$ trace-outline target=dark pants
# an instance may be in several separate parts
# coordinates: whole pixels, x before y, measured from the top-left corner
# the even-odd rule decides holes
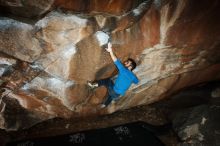
[[[118,94],[114,91],[113,87],[114,85],[113,81],[109,78],[100,80],[97,81],[99,87],[100,86],[105,86],[107,89],[107,93],[105,102],[103,104],[107,106],[111,103],[112,100],[117,100],[119,98],[120,94]]]

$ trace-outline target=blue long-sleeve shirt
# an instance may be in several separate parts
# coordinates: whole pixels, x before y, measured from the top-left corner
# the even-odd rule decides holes
[[[133,83],[137,84],[139,81],[135,74],[124,66],[121,62],[121,61],[117,59],[114,63],[118,69],[118,77],[116,78],[115,83],[113,87],[114,91],[119,94],[122,95],[124,95],[127,90],[128,90],[132,83]]]

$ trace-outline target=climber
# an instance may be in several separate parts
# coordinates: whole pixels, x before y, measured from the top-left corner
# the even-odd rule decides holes
[[[124,66],[121,62],[115,55],[113,52],[112,47],[112,45],[109,41],[108,46],[106,49],[109,53],[112,59],[118,70],[118,75],[114,83],[111,78],[103,79],[93,82],[88,81],[88,86],[93,89],[98,87],[100,86],[104,86],[106,87],[108,91],[107,93],[105,102],[101,105],[101,108],[103,108],[107,106],[114,100],[114,101],[118,99],[122,96],[126,94],[124,93],[128,90],[132,83],[133,83],[137,84],[139,81],[135,74],[131,71],[136,68],[136,64],[134,60],[130,58],[129,58],[124,62]]]

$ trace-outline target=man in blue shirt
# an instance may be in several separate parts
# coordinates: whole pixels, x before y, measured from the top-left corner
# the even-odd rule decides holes
[[[119,99],[120,96],[124,96],[126,91],[128,90],[132,83],[133,83],[137,84],[139,81],[138,79],[132,71],[132,70],[136,68],[136,64],[134,60],[130,58],[128,58],[123,65],[119,59],[117,59],[117,58],[113,52],[111,43],[108,43],[108,48],[105,49],[109,52],[109,53],[112,59],[118,70],[118,75],[115,81],[115,84],[110,78],[99,80],[95,82],[88,82],[88,86],[92,87],[90,88],[95,88],[101,86],[105,86],[108,90],[105,102],[103,103],[101,107],[105,107],[109,105],[110,104],[112,100],[116,100]]]

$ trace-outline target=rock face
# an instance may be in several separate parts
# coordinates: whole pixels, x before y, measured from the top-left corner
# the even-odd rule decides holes
[[[219,113],[220,111],[219,106],[213,105],[202,105],[200,106],[199,106],[175,113],[175,117],[173,121],[175,130],[178,135],[183,142],[179,144],[180,146],[189,145],[189,146],[194,145],[218,145],[220,144],[219,135],[219,119]]]
[[[219,81],[217,82],[202,83],[196,86],[190,87],[180,91],[172,96],[170,96],[169,100],[164,100],[161,102],[156,103],[157,107],[163,111],[166,111],[167,115],[167,119],[172,122],[173,129],[178,137],[179,141],[176,145],[181,146],[191,146],[200,145],[207,146],[211,145],[216,146],[220,144],[219,135],[219,128],[220,128],[219,124],[220,116],[219,117],[220,108],[219,110],[220,100],[219,89],[220,85]]]
[[[201,0],[199,6],[195,0],[188,0],[176,1],[170,0],[166,1],[158,0],[134,1],[104,1],[100,0],[82,1],[58,0],[54,1],[50,0],[45,0],[45,3],[35,0],[30,4],[19,0],[13,1],[6,0],[0,4],[5,9],[10,8],[10,11],[4,11],[0,20],[0,72],[1,78],[0,82],[1,88],[1,128],[9,130],[12,129],[26,128],[34,124],[43,120],[55,117],[80,117],[84,116],[105,114],[143,104],[149,104],[163,99],[185,87],[199,83],[219,79],[220,65],[220,13],[219,15],[220,2],[216,0],[209,2],[205,0]],[[89,80],[97,80],[115,75],[115,68],[108,53],[104,50],[105,46],[109,39],[111,39],[115,53],[122,61],[129,57],[136,59],[139,66],[134,71],[141,82],[137,85],[131,87],[124,97],[117,102],[112,104],[107,109],[99,109],[98,106],[103,100],[106,92],[105,88],[99,88],[92,92],[85,83]],[[14,119],[7,109],[26,111],[22,113],[28,122],[25,126],[17,122],[16,126],[7,123],[18,121],[18,119]],[[17,101],[14,108],[10,108],[14,104],[7,104],[9,99]],[[34,18],[39,18],[33,23],[24,22],[23,19],[27,19],[31,20]],[[31,10],[32,13],[24,14],[24,12]]]
[[[16,15],[14,16],[19,16],[23,17],[32,18],[37,17],[44,14],[50,10],[54,2],[54,0],[37,0],[31,1],[13,0],[3,0],[5,1],[0,1],[1,11],[2,13]]]

